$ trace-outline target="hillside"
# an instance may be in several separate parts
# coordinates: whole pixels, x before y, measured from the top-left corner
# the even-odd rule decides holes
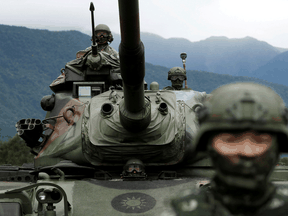
[[[145,58],[146,62],[156,65],[164,66],[170,68],[176,66],[181,66],[180,52],[186,52],[188,56],[186,66],[188,70],[196,70],[209,71],[221,74],[226,74],[238,76],[245,76],[254,77],[254,72],[260,67],[266,64],[276,56],[287,50],[278,47],[274,47],[263,41],[259,41],[253,38],[249,37],[238,39],[229,39],[223,36],[218,38],[214,36],[197,42],[190,42],[189,40],[181,38],[173,38],[165,39],[155,34],[142,32],[141,39],[145,46]],[[76,31],[68,31],[54,32],[46,30],[40,30],[30,29],[23,27],[0,25],[0,37],[1,41],[9,40],[0,44],[0,54],[2,62],[11,63],[9,59],[13,59],[13,64],[18,67],[19,63],[14,61],[17,56],[26,56],[25,62],[27,63],[34,59],[38,61],[39,54],[47,59],[53,59],[54,64],[44,65],[53,68],[62,64],[61,59],[66,57],[75,58],[75,50],[83,49],[91,44],[89,36]],[[114,40],[111,46],[117,50],[120,42],[120,35],[114,33]],[[29,51],[25,53],[20,51],[32,46],[37,50],[34,54]],[[54,50],[53,56],[46,56],[47,49]],[[8,54],[7,58],[2,56]],[[270,81],[268,76],[266,80]],[[33,59],[29,57],[33,55]],[[65,51],[65,56],[62,55]]]
[[[287,85],[287,78],[286,78],[288,70],[288,51],[287,51],[278,55],[271,60],[267,63],[256,70],[252,72],[254,76],[259,78],[261,79],[268,80],[272,82],[281,84],[286,85]]]
[[[238,76],[247,76],[254,77],[252,72],[265,64],[283,51],[278,48],[276,48],[263,41],[259,41],[251,37],[247,37],[239,39],[229,39],[226,37],[212,37],[196,42],[191,42],[188,40],[181,38],[175,38],[165,39],[157,35],[149,33],[145,33],[141,32],[141,39],[145,46],[145,61],[155,65],[161,65],[167,67],[181,66],[180,52],[186,52],[188,56],[186,65],[187,69],[196,70],[209,71],[221,74],[226,74]],[[117,49],[120,42],[119,35],[115,34],[114,39],[112,46]]]

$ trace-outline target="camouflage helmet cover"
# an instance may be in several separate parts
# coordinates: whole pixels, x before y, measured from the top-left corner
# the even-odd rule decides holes
[[[288,141],[287,118],[287,109],[281,97],[270,88],[259,84],[251,83],[234,83],[219,87],[211,93],[213,95],[205,102],[203,107],[197,112],[199,122],[201,126],[195,138],[195,143],[199,151],[205,151],[209,140],[209,133],[212,132],[231,131],[229,132],[244,130],[253,130],[257,131],[275,133],[282,136],[278,143],[280,152],[288,152]]]
[[[98,24],[95,28],[95,34],[96,36],[97,32],[102,31],[106,31],[108,34],[108,42],[112,42],[113,40],[113,36],[110,29],[107,25],[103,24]]]
[[[95,32],[100,31],[108,31],[106,32],[111,33],[110,29],[107,25],[103,24],[98,24],[95,29]]]
[[[185,78],[185,80],[187,80],[186,71],[181,67],[174,67],[170,69],[168,73],[168,80],[171,80],[171,77],[174,76],[184,76]]]

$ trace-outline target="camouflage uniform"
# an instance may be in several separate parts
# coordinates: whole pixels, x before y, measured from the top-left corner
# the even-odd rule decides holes
[[[87,50],[87,54],[84,57],[84,59],[87,59],[84,64],[88,66],[92,69],[97,68],[98,71],[102,66],[106,65],[110,65],[113,68],[120,68],[120,63],[118,53],[111,47],[109,45],[101,46],[98,45],[98,49],[101,49],[102,46],[104,48],[98,52],[97,57],[92,57],[92,51],[91,47],[88,47],[85,51]]]
[[[175,88],[172,86],[167,86],[162,89],[164,90],[171,90],[175,91],[184,90],[193,90],[190,88],[182,88],[178,89],[180,88]]]
[[[113,48],[107,44],[103,44],[105,45],[98,45],[97,49],[99,53],[100,52],[105,52],[109,54],[110,55],[111,55],[119,60],[119,55],[117,51]],[[85,52],[87,52],[91,51],[92,48],[90,47],[92,46],[88,47],[85,50]]]
[[[288,216],[288,188],[277,188],[276,190],[274,185],[270,185],[269,191],[266,196],[270,195],[268,201],[263,204],[261,201],[264,199],[260,196],[251,197],[249,201],[245,202],[239,198],[238,200],[234,199],[227,199],[227,203],[224,203],[226,197],[221,197],[224,199],[218,201],[217,196],[223,196],[220,194],[213,195],[218,192],[216,192],[211,189],[201,189],[193,191],[190,195],[185,196],[174,199],[171,203],[175,213],[170,213],[162,214],[161,216],[169,215],[186,216],[226,216],[272,216]],[[248,205],[250,201],[251,205]],[[230,204],[229,208],[227,206]]]
[[[213,91],[212,96],[197,113],[199,118],[200,128],[195,139],[195,143],[197,147],[196,151],[207,151],[215,168],[216,172],[210,186],[192,191],[189,195],[181,196],[172,200],[171,204],[175,212],[175,215],[203,215],[207,216],[211,215],[232,216],[264,216],[269,215],[278,216],[288,215],[288,187],[277,188],[271,183],[268,180],[279,158],[279,152],[287,152],[288,135],[287,126],[288,119],[286,109],[282,99],[272,89],[258,84],[250,83],[237,83],[223,86]],[[271,141],[266,150],[257,156],[253,154],[250,156],[238,154],[238,161],[230,162],[224,154],[219,153],[212,145],[212,141],[220,134],[237,134],[246,133],[251,130],[260,133],[270,135]]]

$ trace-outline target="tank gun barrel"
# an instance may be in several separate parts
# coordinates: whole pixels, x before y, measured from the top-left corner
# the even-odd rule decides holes
[[[139,12],[138,0],[128,1],[130,0],[118,0],[119,8],[119,12],[121,35],[121,42],[119,46],[119,52],[121,73],[123,81],[124,93],[124,100],[122,106],[120,103],[120,120],[123,127],[130,131],[134,132],[144,130],[149,124],[151,120],[151,106],[149,101],[144,98],[144,87],[145,65],[144,46],[140,39]]]

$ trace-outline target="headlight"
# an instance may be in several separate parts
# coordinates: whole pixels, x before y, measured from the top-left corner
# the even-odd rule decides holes
[[[54,188],[51,190],[52,189],[47,189],[41,188],[43,189],[39,189],[36,194],[36,198],[39,203],[59,203],[62,199],[62,195],[58,189]]]

